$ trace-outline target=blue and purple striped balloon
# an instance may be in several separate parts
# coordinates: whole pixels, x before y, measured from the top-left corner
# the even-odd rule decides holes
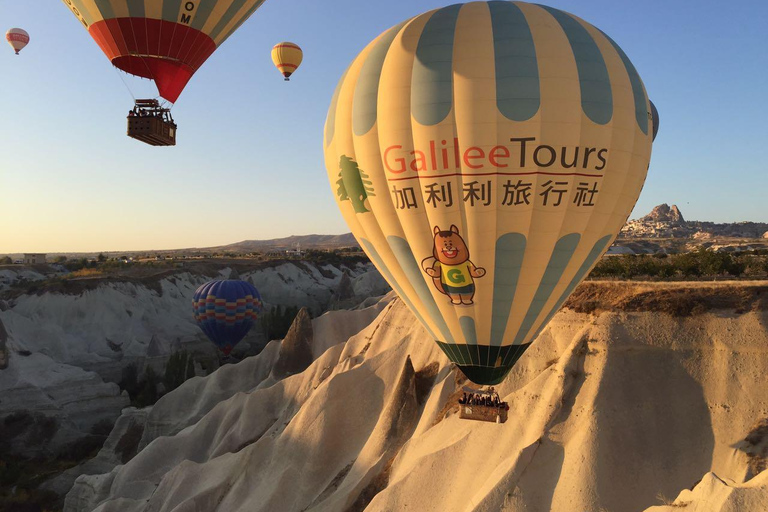
[[[197,289],[193,298],[193,313],[196,321],[208,338],[226,355],[241,341],[250,330],[262,309],[262,302],[258,290],[252,285],[246,282],[238,280],[213,280],[204,284]]]

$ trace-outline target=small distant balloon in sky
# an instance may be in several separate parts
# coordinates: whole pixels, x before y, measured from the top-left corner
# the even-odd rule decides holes
[[[287,42],[281,42],[273,46],[271,54],[272,60],[277,69],[284,77],[285,81],[289,81],[291,76],[301,64],[303,59],[303,51],[297,44],[285,41]]]
[[[6,40],[14,50],[16,55],[19,55],[20,51],[27,46],[30,40],[29,34],[25,30],[18,28],[10,28],[6,33]]]

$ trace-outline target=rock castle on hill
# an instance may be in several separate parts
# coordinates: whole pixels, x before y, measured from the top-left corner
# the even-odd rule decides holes
[[[678,207],[674,205],[661,204],[657,206],[647,215],[639,219],[628,221],[621,231],[619,237],[624,239],[641,238],[690,238],[696,240],[704,240],[722,238],[761,239],[768,239],[768,223],[745,222],[731,223],[718,223],[699,221],[686,221]]]

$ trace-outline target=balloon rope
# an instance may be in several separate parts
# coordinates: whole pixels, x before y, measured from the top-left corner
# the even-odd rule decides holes
[[[136,98],[132,91],[124,79],[117,67],[113,66],[113,68],[128,91],[129,93],[132,97],[135,104]]]
[[[153,75],[151,67],[149,66],[141,53],[137,54],[145,66],[152,80],[157,84],[157,81]],[[135,31],[132,23],[130,23],[131,31],[133,35],[134,41],[137,41]],[[159,94],[153,99],[157,99],[160,97]],[[147,36],[147,44],[148,42],[148,34]]]

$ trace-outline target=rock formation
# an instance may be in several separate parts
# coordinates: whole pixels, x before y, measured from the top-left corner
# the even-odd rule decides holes
[[[596,295],[594,313],[561,310],[497,390],[510,405],[509,420],[504,425],[459,420],[452,405],[464,382],[400,300],[385,308],[376,321],[344,343],[330,346],[303,371],[279,380],[254,378],[251,370],[227,377],[234,369],[225,367],[205,379],[194,379],[166,396],[168,410],[188,425],[175,434],[157,437],[128,462],[104,475],[81,477],[67,499],[67,511],[132,512],[187,510],[270,512],[402,511],[474,512],[548,510],[553,512],[647,510],[673,512],[689,501],[703,511],[729,512],[766,510],[768,471],[751,477],[749,452],[733,443],[740,438],[762,453],[759,422],[768,408],[763,379],[768,370],[766,304],[756,286],[717,284],[719,298],[733,297],[733,301],[714,301],[688,314],[667,315],[677,294],[694,294],[696,290],[663,283],[614,286],[599,283],[592,286],[611,287]],[[217,403],[213,398],[225,381],[228,387],[227,397]],[[188,411],[202,401],[210,405],[191,418]],[[269,358],[276,362],[280,351],[273,349]]]
[[[652,208],[654,209],[647,215],[640,219],[641,222],[658,222],[656,223],[664,222],[676,224],[684,224],[685,222],[681,213],[677,206],[675,205],[670,206],[665,203]]]
[[[306,308],[302,308],[298,313],[285,337],[280,344],[280,349],[278,358],[275,363],[273,372],[279,378],[302,372],[312,363],[313,359],[312,347],[313,341],[313,332],[311,319]]]
[[[8,336],[2,321],[0,321],[0,370],[4,370],[8,367],[9,363],[10,353],[7,347],[7,342]]]
[[[622,229],[617,240],[618,245],[632,248],[634,252],[664,252],[658,249],[637,247],[639,241],[650,239],[688,239],[706,243],[710,240],[719,238],[730,239],[751,239],[755,241],[761,239],[768,228],[768,223],[743,222],[731,223],[718,223],[699,221],[686,221],[676,205],[661,204],[657,206],[647,215],[638,219],[628,221]],[[727,243],[722,247],[750,248],[749,243],[745,244],[738,240]]]

